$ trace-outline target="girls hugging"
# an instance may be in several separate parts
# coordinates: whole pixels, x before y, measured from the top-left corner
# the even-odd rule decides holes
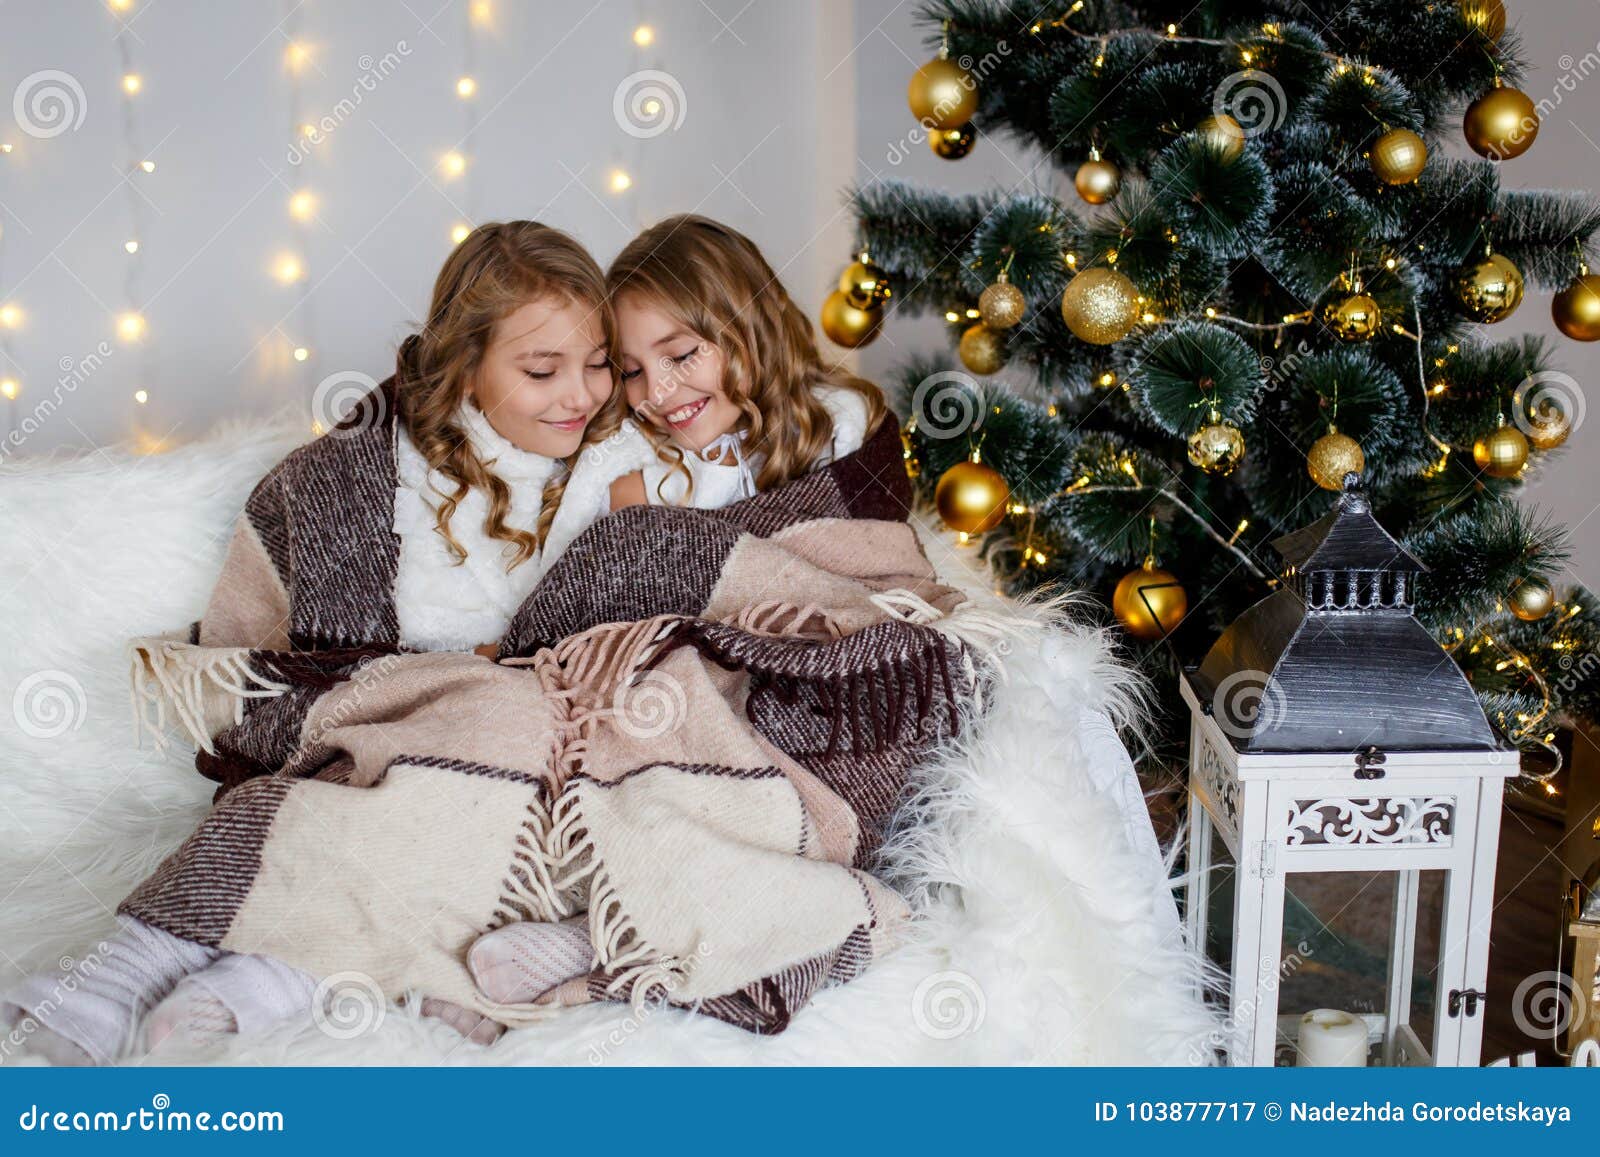
[[[759,1032],[779,1032],[818,987],[854,977],[903,935],[910,910],[872,871],[916,761],[962,726],[980,699],[995,624],[938,581],[907,520],[909,496],[896,423],[874,386],[822,362],[808,322],[747,238],[706,218],[682,215],[645,230],[604,273],[571,237],[531,221],[483,226],[456,248],[438,278],[425,327],[402,343],[395,373],[325,436],[291,453],[252,490],[203,618],[181,637],[136,639],[130,648],[136,708],[159,742],[172,724],[196,745],[199,772],[220,783],[212,811],[124,902],[100,966],[65,992],[58,976],[39,973],[0,996],[0,1007],[30,1050],[61,1063],[104,1063],[171,1043],[202,1046],[309,1017],[327,997],[325,978],[353,974],[481,1043],[581,1002],[661,1000]]]

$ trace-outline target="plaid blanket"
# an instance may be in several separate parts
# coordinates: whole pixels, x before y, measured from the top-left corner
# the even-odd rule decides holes
[[[660,998],[758,1032],[779,1032],[820,985],[852,978],[899,938],[909,911],[900,897],[872,875],[874,859],[916,759],[956,730],[982,697],[984,641],[995,634],[937,580],[909,525],[899,435],[891,419],[855,455],[721,511],[636,506],[595,523],[554,564],[514,618],[496,662],[472,654],[407,652],[385,642],[261,649],[145,638],[132,647],[136,699],[157,729],[175,717],[195,739],[207,771],[231,785],[196,832],[122,903],[120,910],[208,946],[273,955],[320,976],[359,974],[391,998],[413,991],[453,1001],[509,1025],[532,1022],[558,1004]],[[467,948],[479,934],[514,920],[566,920],[586,913],[595,951],[593,970],[533,1005],[496,1005],[479,995],[464,964]],[[218,589],[248,596],[273,586],[273,575],[248,572],[295,552],[286,541],[269,550],[232,550]],[[209,615],[248,614],[215,597]],[[292,620],[317,622],[315,609],[290,607]]]

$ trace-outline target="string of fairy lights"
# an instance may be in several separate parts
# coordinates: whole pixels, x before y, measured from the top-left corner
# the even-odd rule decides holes
[[[309,393],[317,334],[310,270],[311,242],[323,200],[316,178],[328,172],[327,135],[307,113],[306,71],[315,67],[313,46],[306,38],[307,4],[302,0],[282,0],[281,34],[285,38],[284,65],[288,128],[301,153],[287,196],[288,239],[266,259],[269,277],[296,293],[292,303],[270,336],[276,339],[268,362]],[[143,142],[140,103],[150,81],[135,60],[138,41],[130,26],[140,0],[104,0],[113,21],[127,230],[120,244],[124,254],[120,294],[111,323],[119,345],[136,353],[130,386],[135,412],[151,400],[151,383],[157,380],[153,335],[146,317],[146,227],[151,209],[144,183],[157,169]],[[453,245],[464,241],[476,224],[477,209],[471,159],[481,121],[478,67],[485,40],[496,35],[494,0],[462,0],[461,69],[450,84],[463,112],[460,141],[437,157],[436,167],[443,184],[457,189],[450,201],[456,214],[447,231]],[[11,299],[0,279],[0,397],[4,402],[7,434],[17,429],[18,406],[27,386],[15,351],[15,339],[26,318],[25,304]],[[638,163],[641,135],[634,133],[631,158],[616,150],[602,177],[604,190],[619,198],[636,188],[629,161]],[[660,65],[645,58],[657,42],[657,30],[642,18],[642,5],[631,32],[634,76],[654,76]],[[662,115],[662,101],[650,96],[641,109],[645,119]],[[8,223],[0,219],[0,274],[3,278]],[[15,152],[15,142],[0,140],[0,161]],[[140,450],[149,451],[163,448],[140,434]]]

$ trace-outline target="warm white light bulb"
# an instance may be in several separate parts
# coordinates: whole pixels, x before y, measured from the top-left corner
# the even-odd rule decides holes
[[[471,227],[464,223],[457,223],[452,227],[450,235],[453,243],[459,245],[471,234]]]
[[[147,390],[142,388],[135,391],[133,396],[136,402],[142,405],[148,402],[149,395]]]
[[[14,400],[20,392],[20,385],[15,379],[11,378],[0,379],[0,394],[9,400]]]
[[[127,12],[133,7],[133,0],[108,0],[109,7],[114,11],[119,12]]]
[[[128,73],[123,76],[122,81],[122,85],[124,92],[130,95],[138,94],[142,89],[142,78],[137,73]]]
[[[139,241],[131,239],[124,243],[124,249],[129,255],[137,253],[139,249]]]
[[[646,47],[654,43],[655,37],[655,30],[649,24],[641,24],[634,29],[633,36],[633,42],[640,47]]]
[[[119,336],[125,341],[133,342],[141,339],[146,331],[146,323],[141,314],[132,311],[121,314],[117,321],[117,328]]]
[[[304,275],[304,267],[302,261],[297,255],[290,253],[279,254],[275,260],[273,268],[274,275],[281,283],[290,284],[301,280]]]
[[[609,186],[612,192],[617,193],[623,192],[630,188],[633,182],[630,176],[624,170],[616,169],[611,172],[609,179]]]
[[[299,362],[304,362],[310,357],[310,351],[305,347],[296,347],[293,352],[294,359]]]
[[[477,88],[476,82],[471,76],[462,76],[456,83],[456,91],[459,97],[464,98],[470,98],[475,95]]]
[[[310,191],[302,190],[293,194],[289,203],[289,209],[291,216],[297,220],[306,221],[313,216],[316,208],[316,198]]]
[[[0,307],[0,327],[14,329],[20,326],[23,316],[22,312],[16,305],[6,304]]]
[[[139,168],[146,173],[153,173],[156,167],[154,162],[150,160],[145,160],[140,162]]]
[[[484,25],[491,22],[493,15],[493,9],[490,0],[473,0],[469,10],[472,21],[477,24]]]
[[[285,59],[289,69],[293,71],[299,71],[309,62],[310,52],[306,46],[297,42],[291,42],[286,50]]]
[[[466,159],[461,153],[452,151],[444,156],[440,162],[443,172],[450,177],[460,176],[466,168]]]
[[[0,154],[9,154],[14,150],[14,145],[8,142],[4,143],[0,143]]]

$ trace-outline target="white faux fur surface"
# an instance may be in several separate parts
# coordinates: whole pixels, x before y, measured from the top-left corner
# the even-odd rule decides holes
[[[153,1061],[249,1064],[1181,1064],[1198,1062],[1217,1023],[1198,997],[1199,966],[1185,947],[1131,765],[1101,714],[1127,711],[1128,680],[1095,633],[1048,625],[1062,609],[1040,604],[1019,610],[1037,625],[1008,640],[988,716],[921,776],[922,789],[892,847],[896,882],[922,904],[916,938],[850,984],[822,991],[784,1034],[764,1039],[685,1012],[600,1005],[571,1009],[483,1048],[404,1006],[344,1008],[318,1025],[295,1025],[205,1056],[167,1052]],[[23,973],[80,957],[111,929],[115,906],[191,829],[212,795],[183,746],[134,748],[123,646],[129,636],[181,629],[201,614],[242,502],[255,481],[302,436],[302,422],[227,427],[190,446],[150,458],[117,451],[0,467],[0,593],[0,988]],[[972,555],[924,527],[928,551],[948,580],[990,607],[1001,605]]]

